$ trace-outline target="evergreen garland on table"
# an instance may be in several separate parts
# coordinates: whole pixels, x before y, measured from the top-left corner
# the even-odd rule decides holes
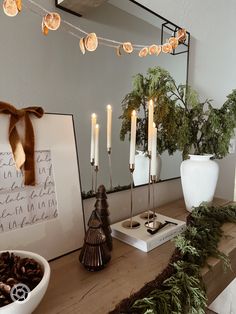
[[[187,227],[186,231],[176,237],[174,240],[176,248],[166,269],[154,280],[148,283],[139,291],[123,301],[110,313],[115,314],[128,314],[126,313],[138,314],[204,314],[207,301],[206,291],[202,281],[200,272],[201,268],[206,262],[208,257],[212,256],[223,260],[225,268],[229,267],[230,263],[228,257],[218,250],[218,243],[223,234],[221,227],[224,223],[229,222],[236,223],[236,207],[232,205],[228,205],[224,207],[216,206],[210,206],[206,204],[202,205],[194,209],[187,219]]]

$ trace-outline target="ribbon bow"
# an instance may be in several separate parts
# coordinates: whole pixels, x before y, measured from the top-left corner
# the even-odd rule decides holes
[[[43,116],[44,112],[43,108],[39,107],[29,107],[21,109],[17,109],[13,106],[7,103],[0,102],[0,113],[10,114],[9,135],[9,142],[12,149],[13,154],[16,166],[19,170],[24,164],[25,185],[35,185],[35,167],[34,152],[35,140],[33,127],[32,123],[30,119],[30,114],[32,114],[39,118]],[[25,137],[24,146],[21,142],[20,137],[17,131],[16,124],[23,118],[25,122]]]

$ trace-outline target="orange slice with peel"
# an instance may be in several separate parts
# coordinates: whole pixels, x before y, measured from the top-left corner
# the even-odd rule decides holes
[[[84,45],[87,50],[91,52],[96,50],[98,46],[98,42],[97,35],[95,33],[91,33],[89,34],[88,34],[84,40]]]
[[[19,12],[22,11],[22,0],[15,0],[17,8]]]
[[[171,53],[173,49],[172,50],[172,45],[170,43],[166,43],[162,45],[162,52],[165,53]]]
[[[170,37],[168,41],[171,45],[173,49],[176,49],[178,46],[178,39],[175,37]]]
[[[160,45],[158,45],[157,51],[156,55],[158,56],[161,52],[162,50],[162,46]]]
[[[48,35],[49,31],[49,30],[45,24],[44,25],[44,20],[43,18],[42,25],[42,32],[46,37]]]
[[[81,38],[79,43],[80,49],[83,55],[84,55],[86,51],[85,46],[84,38]]]
[[[147,56],[149,51],[148,47],[146,47],[142,48],[139,52],[139,57],[146,57]]]
[[[53,13],[49,13],[44,16],[44,23],[49,30],[56,30],[60,27],[61,19],[60,15],[58,13],[52,12]]]
[[[16,1],[14,0],[4,0],[3,3],[3,10],[6,15],[10,17],[15,17],[18,13],[19,12],[17,6]]]
[[[184,43],[187,37],[187,33],[185,29],[179,29],[177,32],[177,36],[179,43]]]
[[[116,53],[119,58],[121,55],[121,46],[120,44],[117,48],[116,46]]]
[[[122,46],[123,48],[123,49],[126,53],[131,54],[133,51],[133,47],[131,43],[129,42],[125,42],[125,44],[124,42]]]
[[[158,51],[158,45],[154,44],[150,46],[149,47],[149,54],[152,55],[156,55]]]

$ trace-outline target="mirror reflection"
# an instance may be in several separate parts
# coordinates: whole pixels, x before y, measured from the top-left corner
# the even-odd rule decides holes
[[[122,114],[122,102],[124,98],[133,88],[132,83],[133,77],[139,73],[146,75],[148,69],[158,66],[168,71],[178,84],[186,84],[188,56],[186,45],[181,46],[175,55],[170,54],[150,55],[144,58],[140,58],[137,51],[130,55],[122,53],[121,57],[117,57],[117,50],[100,45],[95,54],[86,54],[83,58],[82,71],[86,73],[80,83],[84,88],[84,93],[79,101],[80,110],[83,114],[79,115],[77,128],[79,147],[79,153],[82,188],[85,194],[91,190],[92,184],[90,157],[91,129],[91,114],[96,112],[97,123],[99,123],[99,169],[97,178],[98,184],[103,183],[109,191],[110,187],[109,158],[111,163],[112,173],[112,186],[114,190],[130,184],[129,161],[129,137],[121,142],[120,135],[123,120],[119,118]],[[86,17],[81,19],[83,25],[87,30],[92,26],[96,25],[97,34],[123,42],[127,41],[148,46],[153,43],[161,44],[161,40],[163,36],[163,42],[173,34],[173,26],[161,18],[145,10],[131,1],[124,0],[120,1],[110,0],[90,13]],[[164,180],[179,177],[179,169],[182,158],[181,152],[176,152],[171,155],[165,150],[158,158],[159,180]],[[137,147],[134,177],[135,186],[148,183],[148,159],[141,148]],[[111,156],[107,152],[107,107],[109,103],[112,109]],[[98,31],[102,25],[102,32]],[[92,68],[94,71],[88,70]]]

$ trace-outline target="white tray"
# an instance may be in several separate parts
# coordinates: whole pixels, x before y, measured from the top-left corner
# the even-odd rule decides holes
[[[139,215],[133,217],[133,221],[136,221],[140,223],[140,227],[137,229],[128,229],[123,227],[122,223],[127,220],[127,219],[111,225],[112,233],[113,237],[122,241],[143,251],[148,252],[160,245],[166,242],[185,230],[186,228],[186,223],[183,221],[177,220],[157,213],[157,220],[163,223],[166,221],[168,221],[178,224],[176,225],[168,224],[155,234],[153,235],[149,234],[147,231],[148,228],[145,225],[146,220],[142,219]]]

